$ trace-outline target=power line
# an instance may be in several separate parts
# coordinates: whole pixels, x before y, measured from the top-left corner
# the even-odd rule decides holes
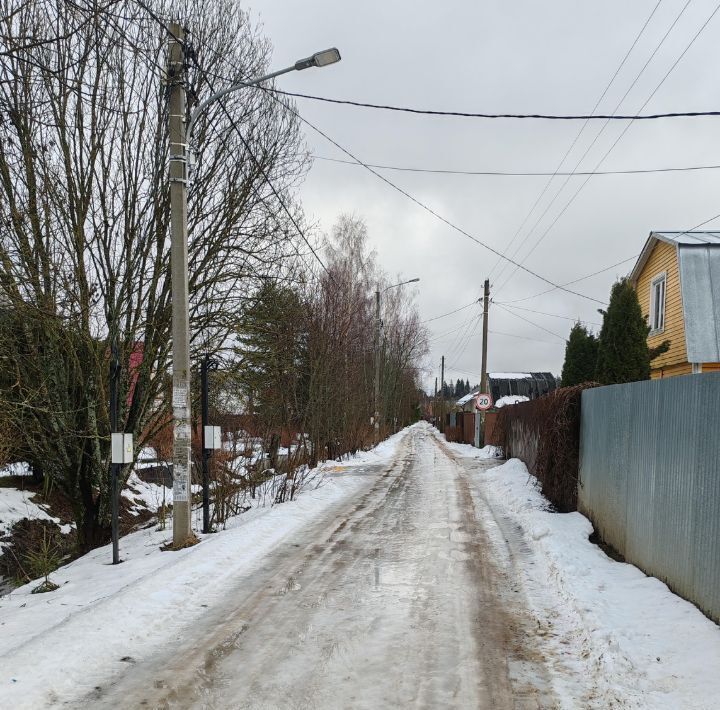
[[[675,18],[615,106],[612,113],[616,113],[637,83],[669,36],[690,4],[691,0],[687,0],[685,4]],[[529,240],[544,218],[560,196],[570,180],[570,175],[564,181],[513,253],[513,257],[518,254],[525,243]],[[595,109],[607,91],[650,21],[662,0],[659,1],[646,21],[602,95],[596,104]],[[610,125],[610,121],[606,120],[575,164],[572,172],[577,171],[583,161],[595,145],[600,137]],[[562,162],[566,159],[588,123],[587,121],[582,127],[572,145],[568,150]],[[496,292],[502,289],[508,282],[515,272],[513,270],[502,284],[497,287]],[[541,241],[555,222],[553,222],[543,235],[539,238],[538,243]],[[504,274],[506,265],[504,264],[499,274]],[[553,181],[551,177],[546,187]],[[523,261],[528,259],[528,253]],[[600,164],[595,166],[596,171]],[[539,199],[532,208],[538,204]],[[557,215],[556,220],[562,215]]]
[[[218,101],[225,115],[230,122],[248,154],[251,158],[256,168],[266,182],[283,210],[293,225],[298,234],[305,243],[314,257],[331,280],[335,282],[334,278],[306,236],[303,230],[281,196],[271,180],[265,169],[253,152],[248,142],[243,135],[237,123],[228,110],[223,100],[219,99]],[[190,57],[207,82],[211,92],[215,93],[212,81],[205,70],[200,64],[194,52],[191,52]]]
[[[526,340],[552,345],[556,345],[555,341],[550,341],[524,336],[492,330],[487,331],[494,335]]]
[[[449,312],[430,318],[421,322],[424,324],[443,318],[461,311],[468,308],[474,304],[478,303],[479,299],[477,299],[467,304]]]
[[[589,123],[587,119],[580,128],[563,155],[553,174],[545,184],[508,244],[508,250],[518,237],[532,214],[540,203],[558,173],[573,150]],[[646,19],[623,58],[595,103],[591,112],[593,115],[612,85],[655,14],[662,1],[659,0]],[[499,264],[499,259],[493,265],[487,277],[491,278]],[[607,125],[607,121],[595,138],[599,136]],[[513,251],[513,256],[519,252],[520,246]],[[619,107],[622,101],[616,107],[614,113]],[[630,89],[638,79],[637,76]],[[504,272],[504,264],[500,274]],[[579,168],[579,162],[574,168]]]
[[[358,158],[352,153],[307,119],[290,106],[284,104],[287,110],[294,114],[304,123],[357,163],[361,165],[379,179],[445,224],[472,241],[498,256],[508,261],[522,270],[547,284],[588,300],[602,304],[603,302],[581,293],[573,291],[551,281],[545,277],[508,257],[455,224],[421,201]]]
[[[547,171],[491,171],[469,170],[435,169],[368,163],[369,167],[377,169],[403,172],[433,174],[448,175],[513,177],[582,176],[593,175],[598,176],[647,174],[711,170],[720,169],[720,165],[679,166],[675,167],[600,171],[557,171],[553,172]],[[310,154],[313,159],[359,167],[364,167],[356,162],[352,161]]]
[[[520,263],[523,265],[567,210],[593,176],[594,172],[599,168],[633,124],[632,120],[625,127],[595,166],[594,170],[586,178],[578,188],[552,222],[538,239],[533,247],[525,256]],[[667,79],[718,11],[720,7],[719,3],[698,30],[685,48],[668,70],[643,104],[640,110],[644,109]],[[502,286],[507,284],[517,270],[517,266],[506,279]],[[674,22],[678,20],[689,4],[690,0],[688,1]],[[664,37],[668,35],[675,23],[673,24]]]
[[[498,306],[504,310],[511,315],[522,320],[547,333],[563,341],[567,340],[566,339],[553,331],[550,330],[512,311],[506,307],[496,303],[494,304]]]
[[[618,120],[622,121],[651,120],[670,118],[713,117],[720,116],[720,111],[684,111],[650,114],[619,115],[615,114],[579,114],[561,115],[532,113],[524,114],[502,113],[482,113],[455,111],[444,111],[387,105],[326,97],[286,91],[275,88],[264,88],[263,90],[286,96],[348,106],[422,115],[488,119],[516,119],[561,120],[565,121],[576,120]]]
[[[609,266],[581,277],[572,281],[566,282],[564,286],[572,285],[588,279],[595,276],[608,271],[632,260],[636,260],[639,255],[634,255],[613,264]],[[500,302],[494,301],[495,305],[508,305],[534,299],[558,289],[552,288],[536,294],[518,299]]]
[[[474,320],[479,316],[473,315],[467,320],[463,321],[460,325],[442,333],[433,336],[429,338],[428,342],[434,342],[442,339],[466,327]]]
[[[465,370],[464,369],[449,365],[446,363],[445,369],[457,372],[475,377],[481,377],[480,373],[477,373]]]
[[[568,320],[575,322],[585,323],[590,325],[601,326],[602,324],[600,323],[589,321],[575,317],[566,316],[527,308],[513,305],[508,305],[509,308],[520,310],[537,314],[552,317]]]

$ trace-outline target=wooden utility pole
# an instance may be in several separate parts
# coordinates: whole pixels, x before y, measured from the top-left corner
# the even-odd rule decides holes
[[[172,344],[173,380],[173,395],[172,399],[174,426],[173,439],[173,543],[178,548],[192,536],[191,522],[190,477],[191,447],[190,374],[188,267],[187,187],[186,98],[185,76],[184,31],[179,23],[171,21],[168,74],[169,96],[169,166],[171,229]]]
[[[489,302],[490,286],[489,279],[486,279],[484,283],[483,316],[483,329],[482,352],[481,377],[480,392],[486,392],[487,365],[488,328],[488,318]]]
[[[374,414],[373,418],[374,432],[374,443],[377,445],[380,441],[380,362],[381,326],[381,294],[379,284],[376,289],[375,340],[375,362],[374,385]]]

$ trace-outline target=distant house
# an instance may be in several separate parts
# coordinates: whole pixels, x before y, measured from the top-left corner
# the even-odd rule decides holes
[[[487,374],[487,390],[492,397],[493,402],[497,402],[503,398],[513,396],[521,396],[533,399],[549,393],[558,388],[558,380],[550,373],[528,373],[496,372]]]
[[[558,380],[550,373],[506,373],[488,373],[485,391],[491,394],[494,405],[501,407],[505,405],[533,399],[553,391],[558,388]],[[474,391],[457,400],[455,404],[456,408],[461,411],[471,412],[475,411],[475,398],[479,390],[475,389]]]
[[[670,341],[670,350],[651,361],[651,378],[655,379],[664,377],[720,370],[720,232],[651,232],[642,252],[629,277],[636,290],[643,313],[650,327],[647,344],[652,348],[666,340]]]
[[[455,407],[460,411],[475,412],[475,398],[478,394],[478,390],[476,389],[460,398],[455,402]]]

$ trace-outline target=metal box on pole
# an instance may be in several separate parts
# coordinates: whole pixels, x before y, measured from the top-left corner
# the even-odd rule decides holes
[[[113,432],[111,435],[111,463],[116,464],[128,464],[133,462],[133,437],[132,433],[121,433]]]
[[[221,430],[221,426],[205,425],[204,428],[204,448],[210,450],[218,450],[222,448]]]

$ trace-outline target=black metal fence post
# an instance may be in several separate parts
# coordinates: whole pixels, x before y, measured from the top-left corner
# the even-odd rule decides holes
[[[207,446],[206,435],[206,426],[208,425],[209,413],[209,395],[208,374],[210,363],[209,355],[205,354],[201,363],[201,392],[202,446],[202,477],[203,495],[202,499],[203,507],[203,533],[209,533],[210,529],[209,494],[209,463],[210,451]]]
[[[120,375],[121,369],[116,336],[114,336],[111,349],[110,384],[110,425],[111,433],[116,433],[118,429],[118,415]],[[111,519],[113,564],[120,563],[119,554],[119,496],[118,483],[120,464],[111,463]]]

